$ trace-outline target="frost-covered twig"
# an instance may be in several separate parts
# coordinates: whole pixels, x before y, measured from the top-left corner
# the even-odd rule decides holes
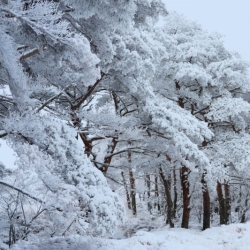
[[[15,190],[29,197],[30,198],[35,200],[41,203],[44,203],[44,201],[39,198],[36,197],[21,189],[10,184],[3,181],[0,181],[0,184],[6,186]]]
[[[2,12],[5,12],[9,14],[13,17],[15,17],[28,24],[32,27],[34,27],[40,31],[44,34],[48,35],[51,38],[56,41],[60,41],[60,43],[61,43],[68,46],[69,45],[67,41],[64,39],[58,36],[57,36],[50,32],[42,26],[26,17],[18,14],[8,9],[4,8],[0,8],[1,13]]]
[[[66,232],[69,230],[72,225],[76,220],[75,218],[66,229],[63,233],[62,236],[65,236]]]

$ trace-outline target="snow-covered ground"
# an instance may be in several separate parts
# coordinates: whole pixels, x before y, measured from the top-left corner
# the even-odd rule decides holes
[[[99,250],[112,250],[110,249],[119,250],[209,250],[246,250],[250,249],[250,222],[245,224],[233,224],[226,226],[215,227],[204,231],[200,231],[191,229],[183,229],[177,228],[171,229],[166,227],[162,229],[154,230],[149,232],[143,231],[138,231],[133,237],[119,240],[115,239],[102,239],[99,243]]]
[[[170,229],[166,227],[161,229],[153,230],[149,232],[143,231],[138,231],[133,237],[122,239],[102,239],[94,237],[86,237],[78,235],[72,235],[69,237],[54,237],[46,240],[46,242],[42,241],[32,244],[25,242],[20,242],[13,246],[13,250],[66,250],[70,249],[81,250],[250,250],[250,223],[245,224],[232,224],[228,226],[215,227],[205,231],[201,231],[190,229],[187,230],[178,228]]]

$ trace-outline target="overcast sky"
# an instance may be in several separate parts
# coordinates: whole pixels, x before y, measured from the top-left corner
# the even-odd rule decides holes
[[[201,24],[204,29],[213,32],[217,32],[223,35],[225,35],[224,39],[226,48],[231,51],[237,51],[241,55],[244,60],[250,61],[250,0],[161,0],[165,3],[167,10],[171,11],[175,11],[180,14],[182,14],[189,19]]]

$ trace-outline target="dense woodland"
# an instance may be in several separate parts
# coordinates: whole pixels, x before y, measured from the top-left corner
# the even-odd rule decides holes
[[[45,246],[52,237],[63,241],[68,237],[67,245],[73,244],[75,235],[107,237],[125,224],[128,214],[133,217],[147,216],[149,221],[159,218],[170,227],[190,228],[190,220],[203,230],[216,225],[248,221],[250,202],[249,172],[250,154],[250,105],[248,101],[250,90],[248,64],[236,53],[226,50],[220,35],[207,33],[199,25],[165,9],[160,0],[88,0],[26,1],[0,0],[0,136],[16,153],[16,170],[0,164],[0,249],[19,249],[18,244],[22,242],[23,249],[29,249],[40,241]],[[4,155],[0,150],[0,160]]]

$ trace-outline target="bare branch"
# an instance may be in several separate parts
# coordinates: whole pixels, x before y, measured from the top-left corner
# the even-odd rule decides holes
[[[19,59],[20,61],[28,58],[29,57],[30,57],[40,52],[39,51],[37,48],[33,48],[35,49],[30,50],[23,54],[21,56]]]
[[[84,96],[80,98],[79,102],[70,109],[75,110],[79,108],[80,108],[81,104],[83,104],[86,99],[92,94],[97,85],[98,85],[105,75],[105,73],[101,72],[101,78],[96,81],[94,85],[90,87],[88,91]]]
[[[205,106],[207,107],[201,109],[201,110],[194,112],[193,115],[195,115],[207,109],[208,107],[209,109],[209,106]]]
[[[7,81],[1,78],[0,77],[0,81],[2,81],[6,83],[9,83]]]
[[[75,218],[66,229],[63,233],[62,236],[65,236],[66,232],[69,230],[72,225],[76,220]]]
[[[41,107],[37,109],[36,113],[38,113],[40,111],[50,103],[54,100],[60,96],[65,93],[65,91],[69,89],[72,85],[71,83],[70,85],[69,85],[64,89],[56,95],[53,97],[47,100]]]
[[[0,133],[0,138],[2,138],[8,135],[8,133],[3,130],[1,130]]]

